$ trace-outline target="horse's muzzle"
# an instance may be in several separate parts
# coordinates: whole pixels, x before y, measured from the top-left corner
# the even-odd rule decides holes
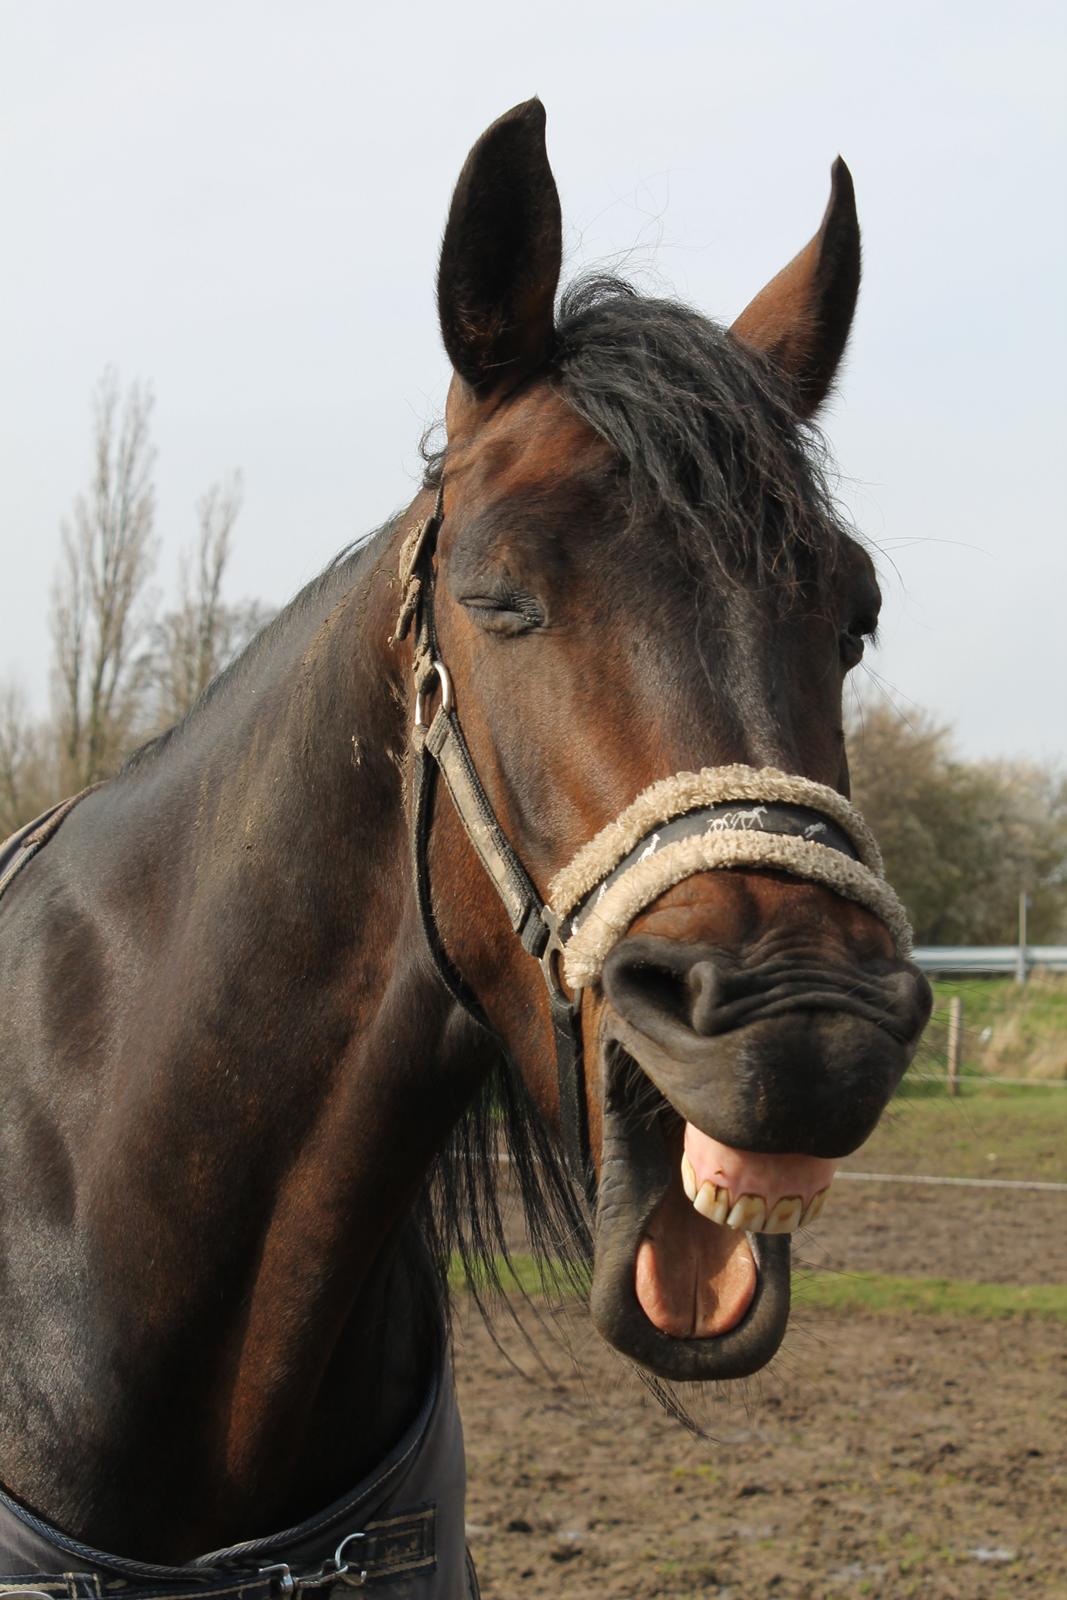
[[[726,1143],[757,1151],[797,1151],[837,1158],[855,1149],[869,1135],[907,1066],[930,1012],[929,984],[912,962],[880,958],[867,962],[829,960],[812,949],[778,950],[769,960],[744,960],[714,946],[639,935],[618,944],[604,965],[603,988],[610,1007],[604,1025],[682,1116]]]
[[[684,1380],[732,1377],[755,1371],[772,1357],[786,1331],[790,1291],[790,1233],[817,1218],[837,1162],[866,1139],[899,1082],[930,1012],[929,986],[913,964],[887,953],[876,933],[859,954],[835,933],[827,939],[795,926],[771,929],[734,945],[633,934],[617,945],[604,964],[600,1034],[604,1117],[592,1313],[605,1338],[664,1377]]]

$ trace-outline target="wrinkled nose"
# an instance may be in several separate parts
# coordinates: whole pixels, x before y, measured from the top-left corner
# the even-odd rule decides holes
[[[917,1038],[929,1015],[929,986],[913,966],[878,957],[844,962],[838,953],[829,956],[807,944],[798,944],[789,957],[780,949],[776,960],[747,962],[713,944],[685,942],[644,934],[625,938],[607,957],[602,980],[605,994],[618,1016],[648,1039],[666,1049],[682,1046],[689,1052],[701,1042],[753,1022],[783,1015],[791,1010],[828,1010],[846,1012],[882,1027],[905,1044]]]

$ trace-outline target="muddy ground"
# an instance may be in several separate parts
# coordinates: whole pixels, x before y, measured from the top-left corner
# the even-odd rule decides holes
[[[539,1357],[503,1322],[498,1329],[517,1373],[473,1315],[460,1318],[458,1368],[469,1455],[468,1519],[485,1600],[550,1596],[565,1600],[796,1599],[853,1596],[932,1600],[1063,1600],[1067,1595],[1067,1327],[1051,1320],[855,1315],[805,1305],[800,1271],[790,1332],[776,1362],[755,1380],[698,1397],[694,1412],[711,1437],[695,1440],[653,1403],[624,1364],[604,1348],[577,1307],[523,1312],[521,1326],[535,1341]],[[797,1258],[822,1270],[871,1271],[1008,1283],[1063,1282],[1067,1255],[1067,1196],[902,1188],[839,1182],[832,1207],[796,1247]]]

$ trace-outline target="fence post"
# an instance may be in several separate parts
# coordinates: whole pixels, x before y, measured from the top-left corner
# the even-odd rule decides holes
[[[955,1097],[959,1092],[959,1082],[961,1047],[961,1017],[962,1007],[960,995],[950,997],[949,1011],[947,1053],[948,1093]]]
[[[1020,890],[1018,901],[1018,948],[1016,972],[1016,983],[1025,984],[1027,980],[1028,970],[1027,935],[1027,913],[1029,905],[1029,898],[1025,890]]]

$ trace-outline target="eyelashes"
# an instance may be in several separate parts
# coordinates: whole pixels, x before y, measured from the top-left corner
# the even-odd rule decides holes
[[[461,603],[475,618],[479,625],[491,631],[513,634],[532,631],[544,625],[545,615],[542,606],[532,595],[511,588],[491,594],[475,595],[463,598]]]
[[[877,617],[861,617],[854,620],[840,636],[840,648],[841,658],[847,670],[857,665],[863,657],[867,642],[877,644]]]

